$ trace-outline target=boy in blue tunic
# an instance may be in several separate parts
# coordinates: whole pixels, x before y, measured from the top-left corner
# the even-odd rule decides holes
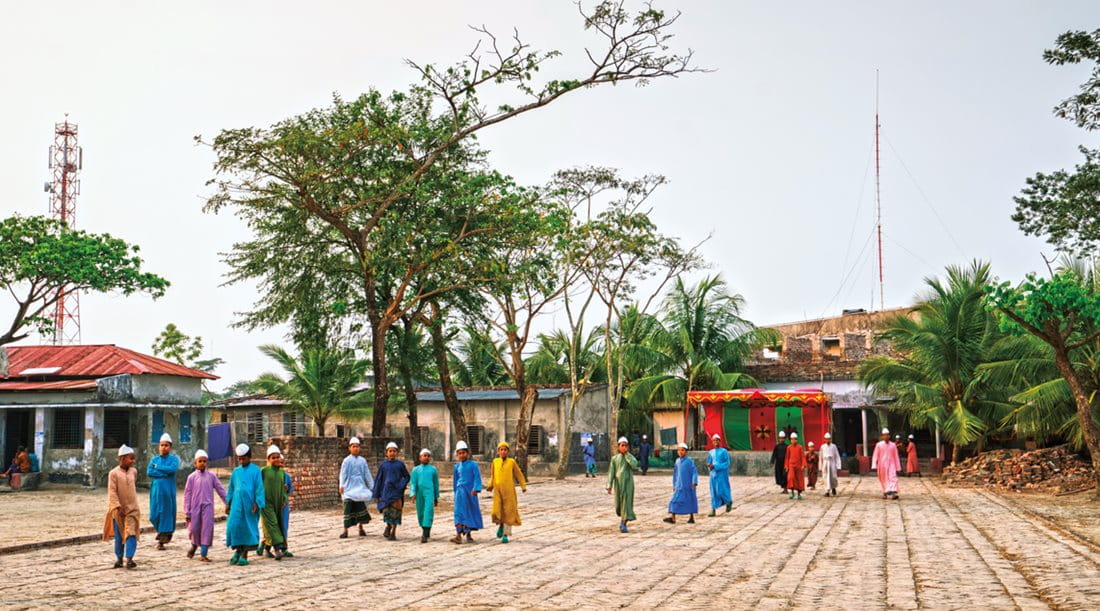
[[[673,486],[674,492],[669,504],[669,516],[662,520],[667,523],[675,523],[675,515],[689,515],[688,523],[695,523],[694,514],[698,512],[698,504],[696,490],[698,475],[696,467],[693,460],[687,456],[688,450],[686,443],[679,443],[678,456],[674,466],[673,477]]]
[[[720,444],[720,434],[714,434],[712,440],[715,447],[708,452],[707,465],[709,472],[709,484],[712,510],[707,517],[715,517],[717,508],[724,504],[727,513],[731,511],[732,505],[732,496],[729,479],[730,459],[729,451]]]
[[[586,467],[586,478],[590,477],[595,478],[597,475],[595,456],[595,450],[592,438],[587,438],[583,451],[584,459]]]
[[[403,504],[405,489],[409,481],[409,474],[403,461],[397,460],[398,446],[393,442],[388,442],[386,449],[386,459],[380,463],[375,479],[374,497],[377,502],[377,508],[382,512],[385,525],[384,538],[392,541],[396,541],[396,529],[401,523]]]
[[[176,507],[176,477],[180,464],[179,458],[171,454],[172,439],[168,433],[163,433],[159,441],[159,453],[150,460],[146,473],[151,478],[150,491],[150,520],[157,533],[157,550],[165,550],[165,544],[171,541],[176,525],[177,512]]]
[[[260,468],[251,463],[251,448],[243,443],[235,447],[239,465],[232,473],[227,492],[227,505],[226,546],[233,548],[235,552],[229,562],[235,565],[244,566],[250,564],[247,558],[249,549],[256,548],[260,540],[258,524],[261,509],[265,506],[265,495]]]
[[[415,503],[418,522],[422,529],[421,543],[426,543],[430,536],[431,529],[434,519],[434,509],[438,504],[440,494],[438,470],[431,464],[431,453],[429,449],[423,448],[419,455],[420,464],[413,468],[410,480],[410,497]]]
[[[470,458],[468,447],[465,441],[459,441],[456,447],[456,462],[453,469],[454,509],[454,523],[457,535],[450,541],[457,544],[463,543],[463,535],[467,542],[473,542],[472,531],[482,529],[483,523],[477,496],[482,489],[482,482],[479,468]]]

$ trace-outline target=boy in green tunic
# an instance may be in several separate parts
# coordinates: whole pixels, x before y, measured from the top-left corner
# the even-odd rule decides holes
[[[431,453],[429,449],[423,448],[419,455],[420,464],[413,469],[410,479],[410,499],[415,502],[418,521],[422,529],[421,543],[426,543],[429,537],[434,519],[434,509],[438,504],[440,494],[439,477],[436,467],[430,464],[431,460]]]
[[[634,489],[633,474],[632,470],[638,468],[638,461],[629,451],[629,442],[624,436],[618,439],[618,452],[611,460],[609,466],[609,477],[607,487],[607,493],[611,495],[614,487],[615,507],[616,513],[620,518],[619,528],[621,533],[628,533],[627,522],[637,520],[633,510]]]
[[[265,504],[261,511],[261,521],[263,532],[263,537],[257,550],[258,555],[262,553],[277,560],[293,555],[287,551],[286,534],[283,530],[282,514],[288,502],[285,470],[282,467],[282,455],[279,446],[272,445],[267,448],[267,465],[261,469],[261,477],[265,494]]]

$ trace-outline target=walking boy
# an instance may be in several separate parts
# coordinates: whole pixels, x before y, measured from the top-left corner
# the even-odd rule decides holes
[[[110,540],[113,535],[116,560],[114,568],[124,567],[123,559],[125,554],[125,567],[130,570],[137,566],[133,559],[140,530],[140,513],[136,490],[136,471],[133,467],[135,459],[134,450],[123,444],[118,451],[119,465],[110,471],[108,478],[108,507],[105,518],[103,534],[103,541]]]
[[[836,496],[836,490],[838,483],[838,473],[841,467],[841,459],[839,451],[836,445],[831,442],[831,434],[826,432],[824,436],[824,442],[820,450],[821,472],[824,485],[826,489],[825,496]]]
[[[583,453],[586,470],[585,474],[586,478],[590,477],[595,478],[597,474],[595,456],[595,450],[592,438],[587,438],[585,446],[583,448]]]
[[[639,445],[639,454],[638,459],[642,476],[646,475],[649,467],[649,462],[653,452],[653,447],[646,435],[642,435],[640,444]]]
[[[729,472],[731,461],[729,451],[720,444],[721,436],[715,433],[712,438],[714,446],[708,453],[707,464],[709,472],[709,484],[712,510],[707,517],[715,517],[717,508],[725,504],[727,514],[732,508],[732,495],[730,487]]]
[[[518,499],[515,489],[517,479],[524,493],[526,492],[527,483],[516,461],[509,456],[510,447],[507,442],[501,441],[498,445],[498,457],[494,458],[491,468],[491,477],[488,485],[484,490],[493,492],[492,522],[498,524],[497,537],[504,543],[508,543],[512,530],[512,526],[517,526],[522,524],[518,508]]]
[[[688,448],[687,443],[679,443],[678,456],[674,466],[673,479],[673,486],[674,492],[669,504],[669,516],[662,520],[667,523],[675,523],[675,515],[680,514],[689,514],[688,523],[695,523],[694,514],[698,512],[698,504],[696,490],[698,479],[698,472],[693,460],[687,456]]]
[[[265,503],[261,513],[261,520],[263,532],[263,538],[257,554],[263,553],[267,557],[277,560],[292,556],[287,550],[287,540],[283,525],[283,513],[288,504],[288,487],[286,483],[286,473],[281,464],[282,455],[281,450],[277,445],[270,445],[266,451],[268,464],[260,470],[265,494]]]
[[[411,500],[415,502],[418,523],[422,529],[421,543],[426,543],[430,536],[431,529],[434,519],[434,509],[438,504],[440,494],[438,469],[430,463],[432,456],[429,449],[423,448],[419,455],[420,464],[415,467],[411,474],[409,487]]]
[[[470,458],[468,447],[465,441],[459,441],[456,446],[456,457],[458,461],[453,468],[454,510],[454,523],[456,531],[456,535],[451,541],[456,544],[462,544],[464,535],[467,543],[473,543],[472,531],[482,529],[483,523],[477,496],[482,489],[482,482],[479,468]]]
[[[163,433],[159,441],[159,454],[151,459],[147,469],[147,475],[151,478],[150,491],[150,520],[157,532],[157,550],[165,550],[165,544],[171,541],[176,525],[176,493],[177,489],[176,477],[180,464],[179,458],[171,454],[172,440],[168,433]]]
[[[197,549],[200,553],[200,561],[209,563],[208,550],[213,541],[214,519],[214,496],[215,492],[226,504],[226,491],[217,476],[208,471],[208,454],[200,449],[195,452],[195,470],[189,475],[185,485],[184,496],[184,508],[185,518],[191,544],[187,557],[193,558]]]
[[[404,494],[409,481],[409,474],[403,461],[397,460],[398,448],[395,442],[389,442],[386,447],[386,459],[379,466],[375,479],[375,498],[377,502],[377,507],[381,512],[386,525],[383,537],[392,541],[396,541],[396,529],[401,523]]]
[[[241,443],[236,447],[235,452],[238,458],[238,466],[232,473],[227,492],[227,505],[226,546],[234,549],[234,553],[229,562],[234,565],[244,566],[248,565],[248,552],[259,544],[259,535],[258,520],[261,510],[265,507],[266,497],[261,473],[259,468],[251,463],[251,450],[248,444]]]
[[[787,487],[789,491],[789,499],[795,499],[796,491],[798,500],[802,500],[802,493],[805,489],[805,475],[806,463],[804,450],[798,441],[798,433],[792,432],[790,436],[791,443],[788,447],[785,454],[785,465],[788,475]]]
[[[629,443],[626,437],[620,437],[617,445],[618,453],[610,460],[607,493],[611,495],[614,488],[614,495],[615,511],[620,520],[619,528],[621,533],[628,533],[627,522],[636,520],[633,508],[634,488],[633,469],[638,468],[638,462],[629,451]]]
[[[819,456],[815,450],[813,441],[807,442],[807,448],[805,453],[806,471],[808,482],[808,488],[812,490],[816,490],[816,483],[818,478]]]
[[[363,525],[369,523],[371,518],[366,504],[373,496],[374,480],[366,460],[361,455],[361,443],[357,437],[352,437],[349,441],[349,454],[342,463],[339,478],[339,490],[343,503],[343,531],[339,538],[348,538],[348,528],[354,525],[358,527],[359,537],[366,537]]]
[[[883,492],[883,499],[891,498],[898,501],[898,473],[900,469],[900,461],[896,443],[890,441],[890,432],[888,428],[883,428],[880,441],[876,445],[872,458],[872,469],[876,470],[878,479]]]
[[[778,440],[774,449],[770,461],[774,466],[775,483],[781,488],[783,493],[787,493],[787,482],[788,478],[786,470],[785,461],[787,448],[785,431],[778,432]]]

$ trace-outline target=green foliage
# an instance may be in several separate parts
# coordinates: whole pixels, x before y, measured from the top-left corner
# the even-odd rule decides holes
[[[203,351],[203,342],[200,336],[191,337],[185,334],[173,323],[168,323],[152,344],[152,348],[154,355],[173,361],[181,365],[210,373],[226,361],[217,357],[205,359],[200,358]]]
[[[94,234],[68,228],[58,220],[35,216],[27,217],[13,216],[0,221],[0,288],[7,289],[16,301],[16,312],[10,327],[0,335],[0,345],[17,341],[28,336],[27,325],[35,325],[43,335],[54,330],[49,311],[61,293],[79,291],[118,292],[124,295],[145,291],[156,299],[163,295],[169,284],[167,280],[141,270],[142,260],[137,256],[138,248],[108,234]]]
[[[491,339],[487,330],[481,330],[472,326],[466,326],[462,332],[462,337],[449,360],[454,383],[459,386],[497,386],[509,383],[509,375],[502,364],[504,347],[503,342],[495,342]]]
[[[538,350],[526,361],[528,380],[531,384],[545,385],[570,384],[572,379],[576,381],[580,390],[591,384],[606,382],[604,356],[601,350],[602,330],[596,328],[588,334],[577,338],[564,330],[556,330],[549,334],[540,334]]]
[[[370,393],[356,390],[362,384],[370,362],[356,358],[352,351],[340,349],[305,348],[297,359],[281,347],[273,345],[260,346],[260,351],[276,361],[283,370],[285,378],[275,373],[264,373],[253,382],[253,387],[259,391],[287,401],[292,407],[312,419],[320,436],[324,436],[325,423],[330,417],[335,416],[353,420],[365,417],[370,414],[369,404]]]

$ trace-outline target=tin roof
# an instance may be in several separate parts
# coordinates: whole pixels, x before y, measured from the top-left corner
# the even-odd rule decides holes
[[[42,389],[41,382],[70,378],[99,378],[124,374],[154,374],[206,379],[219,379],[215,375],[187,367],[159,358],[112,345],[78,345],[58,346],[49,345],[45,346],[7,346],[9,366],[8,379],[19,378],[33,378],[37,381],[34,389]]]
[[[95,379],[84,379],[80,380],[31,381],[0,381],[0,392],[5,391],[59,391],[82,390],[96,390],[97,386]]]

